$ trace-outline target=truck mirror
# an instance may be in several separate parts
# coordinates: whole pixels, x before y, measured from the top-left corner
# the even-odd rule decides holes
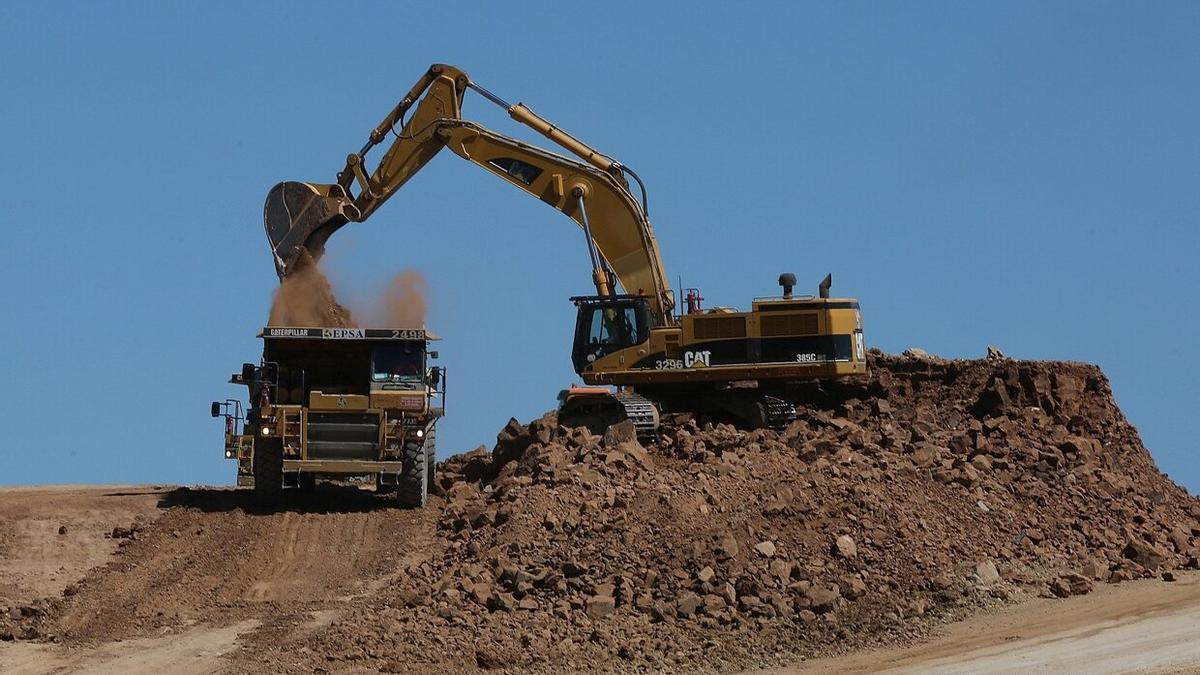
[[[437,350],[433,350],[428,353],[430,358],[433,359],[438,359],[439,357],[439,353]]]
[[[211,416],[215,418],[221,415],[221,404],[218,402],[212,402],[211,407]]]
[[[256,379],[255,375],[256,367],[250,363],[244,363],[241,372],[242,380],[246,382],[252,381]]]

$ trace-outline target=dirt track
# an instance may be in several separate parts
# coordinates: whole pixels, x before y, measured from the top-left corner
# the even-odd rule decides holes
[[[0,543],[1,605],[12,606],[59,594],[70,586],[74,602],[58,624],[64,644],[0,643],[0,670],[27,672],[102,668],[127,672],[207,672],[239,662],[235,649],[273,638],[280,631],[295,634],[321,627],[336,617],[338,605],[378,589],[408,557],[424,552],[434,526],[434,511],[400,511],[375,495],[324,485],[322,491],[281,514],[257,514],[247,510],[249,493],[222,489],[169,489],[86,487],[0,490],[0,521],[6,526]],[[110,536],[115,528],[132,529],[137,546],[121,546],[130,539]]]

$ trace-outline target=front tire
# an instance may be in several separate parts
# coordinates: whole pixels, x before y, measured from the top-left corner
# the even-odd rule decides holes
[[[436,442],[436,427],[430,429],[427,435],[426,440],[427,486],[427,493],[432,494],[438,494],[436,483],[436,465],[437,461]]]
[[[255,483],[254,488],[255,499],[258,506],[265,508],[276,508],[282,504],[283,498],[283,456],[282,441],[278,439],[258,439],[254,447],[252,463]]]
[[[404,452],[403,467],[397,480],[397,494],[400,505],[409,508],[422,508],[427,504],[429,489],[429,464],[428,441],[423,443],[407,445]]]
[[[316,477],[314,473],[304,472],[299,474],[297,481],[297,486],[300,492],[307,493],[313,493],[316,489]]]

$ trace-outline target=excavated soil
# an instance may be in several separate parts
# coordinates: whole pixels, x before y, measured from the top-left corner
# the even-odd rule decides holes
[[[206,629],[224,640],[217,664],[238,671],[278,672],[659,670],[735,670],[797,663],[802,658],[914,641],[942,622],[1037,595],[1052,598],[1089,593],[1095,584],[1149,577],[1172,579],[1180,568],[1197,567],[1200,503],[1161,473],[1114,402],[1107,380],[1097,367],[1072,363],[891,357],[875,353],[869,382],[814,392],[786,431],[746,431],[674,417],[655,442],[637,443],[628,425],[613,427],[602,437],[556,425],[553,415],[502,429],[495,447],[454,457],[440,466],[443,494],[422,512],[394,509],[383,496],[332,485],[294,500],[282,514],[256,513],[245,491],[182,489],[163,495],[156,519],[121,529],[117,554],[53,597],[19,601],[0,615],[0,637],[52,652],[55,645],[103,650],[115,640],[174,639],[184,644]],[[12,544],[0,547],[0,561],[22,554]]]

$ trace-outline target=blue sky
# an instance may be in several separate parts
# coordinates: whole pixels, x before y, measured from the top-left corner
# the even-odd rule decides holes
[[[861,298],[869,343],[892,353],[914,345],[949,357],[979,357],[993,343],[1015,357],[1098,362],[1162,468],[1196,493],[1200,488],[1196,344],[1200,195],[1200,3],[737,3],[548,5],[355,3],[11,3],[0,4],[0,186],[0,280],[8,293],[2,349],[0,483],[99,482],[230,483],[235,469],[221,458],[220,425],[207,416],[208,401],[244,394],[224,381],[243,361],[255,359],[275,277],[260,225],[264,194],[279,179],[330,182],[346,157],[431,62],[454,63],[505,99],[522,102],[635,169],[648,184],[651,214],[671,281],[701,287],[709,304],[745,306],[751,297],[775,292],[778,272],[794,271],[806,287],[833,271],[835,292]],[[330,272],[342,293],[366,295],[404,267],[422,271],[432,287],[430,327],[446,337],[440,348],[450,375],[449,412],[438,434],[443,455],[490,442],[510,415],[526,420],[553,406],[556,391],[574,380],[568,357],[574,310],[567,297],[589,291],[589,269],[579,233],[564,217],[446,152],[366,223],[345,228],[329,245]],[[498,130],[523,135],[502,113],[475,96],[465,112]]]

